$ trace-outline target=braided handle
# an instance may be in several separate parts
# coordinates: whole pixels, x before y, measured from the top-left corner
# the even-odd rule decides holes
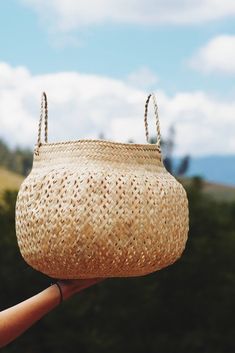
[[[161,143],[160,125],[160,123],[158,113],[158,108],[155,95],[153,94],[155,93],[150,93],[147,98],[145,105],[145,109],[144,118],[145,127],[146,139],[148,143],[149,141],[148,125],[147,121],[148,105],[151,97],[152,97],[154,106],[154,111],[156,119],[156,124],[157,140],[156,144],[159,149],[161,149],[160,143]]]
[[[39,154],[39,147],[42,145],[41,138],[42,122],[44,118],[44,142],[48,143],[48,108],[47,97],[45,92],[42,92],[41,100],[40,115],[39,123],[38,127],[38,131],[37,146],[35,152],[35,154]]]
[[[47,97],[45,92],[43,92],[41,98],[41,102],[40,117],[38,131],[38,135],[37,144],[39,145],[43,144],[41,142],[41,135],[42,123],[44,117],[44,123],[45,127],[44,134],[45,134],[44,141],[47,142],[48,142],[48,108]]]

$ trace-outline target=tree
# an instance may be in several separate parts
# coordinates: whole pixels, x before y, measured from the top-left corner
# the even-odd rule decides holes
[[[29,148],[23,149],[19,147],[15,147],[14,149],[10,149],[6,143],[2,140],[0,138],[0,165],[1,165],[14,172],[21,174],[25,176],[28,175],[29,171],[31,170],[33,158],[33,153]]]
[[[162,140],[161,144],[163,156],[163,160],[165,167],[169,172],[177,177],[184,176],[187,172],[189,168],[190,164],[190,156],[188,155],[184,156],[180,161],[178,166],[174,167],[174,161],[173,154],[175,146],[175,129],[174,125],[172,125],[169,130],[168,136],[166,140]],[[150,143],[156,143],[156,138],[150,138]]]

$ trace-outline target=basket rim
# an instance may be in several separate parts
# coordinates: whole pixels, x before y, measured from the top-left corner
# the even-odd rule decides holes
[[[162,152],[161,151],[159,147],[158,147],[156,143],[148,143],[148,142],[144,144],[137,143],[119,142],[103,139],[77,139],[75,140],[67,140],[52,142],[42,142],[40,146],[40,147],[47,146],[56,146],[71,145],[83,143],[96,143],[116,147],[121,146],[119,147],[137,148],[153,150],[157,150],[160,154]],[[37,142],[36,144],[35,142],[35,147],[38,146]]]

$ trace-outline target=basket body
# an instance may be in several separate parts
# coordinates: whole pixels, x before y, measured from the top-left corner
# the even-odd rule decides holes
[[[34,154],[32,170],[22,183],[18,193],[16,204],[16,233],[19,247],[24,260],[35,269],[55,278],[67,279],[105,277],[123,277],[144,275],[161,269],[173,263],[181,256],[186,244],[189,226],[188,202],[186,192],[183,187],[164,167],[159,149],[153,144],[129,144],[99,140],[78,140],[69,142],[46,143],[41,146],[39,155]]]

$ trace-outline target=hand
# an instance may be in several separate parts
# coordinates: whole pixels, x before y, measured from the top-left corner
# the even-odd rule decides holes
[[[73,295],[83,290],[84,289],[96,284],[106,279],[104,278],[93,278],[91,279],[87,279],[67,280],[58,280],[58,284],[59,284],[62,290],[63,298],[65,300],[72,296]]]

